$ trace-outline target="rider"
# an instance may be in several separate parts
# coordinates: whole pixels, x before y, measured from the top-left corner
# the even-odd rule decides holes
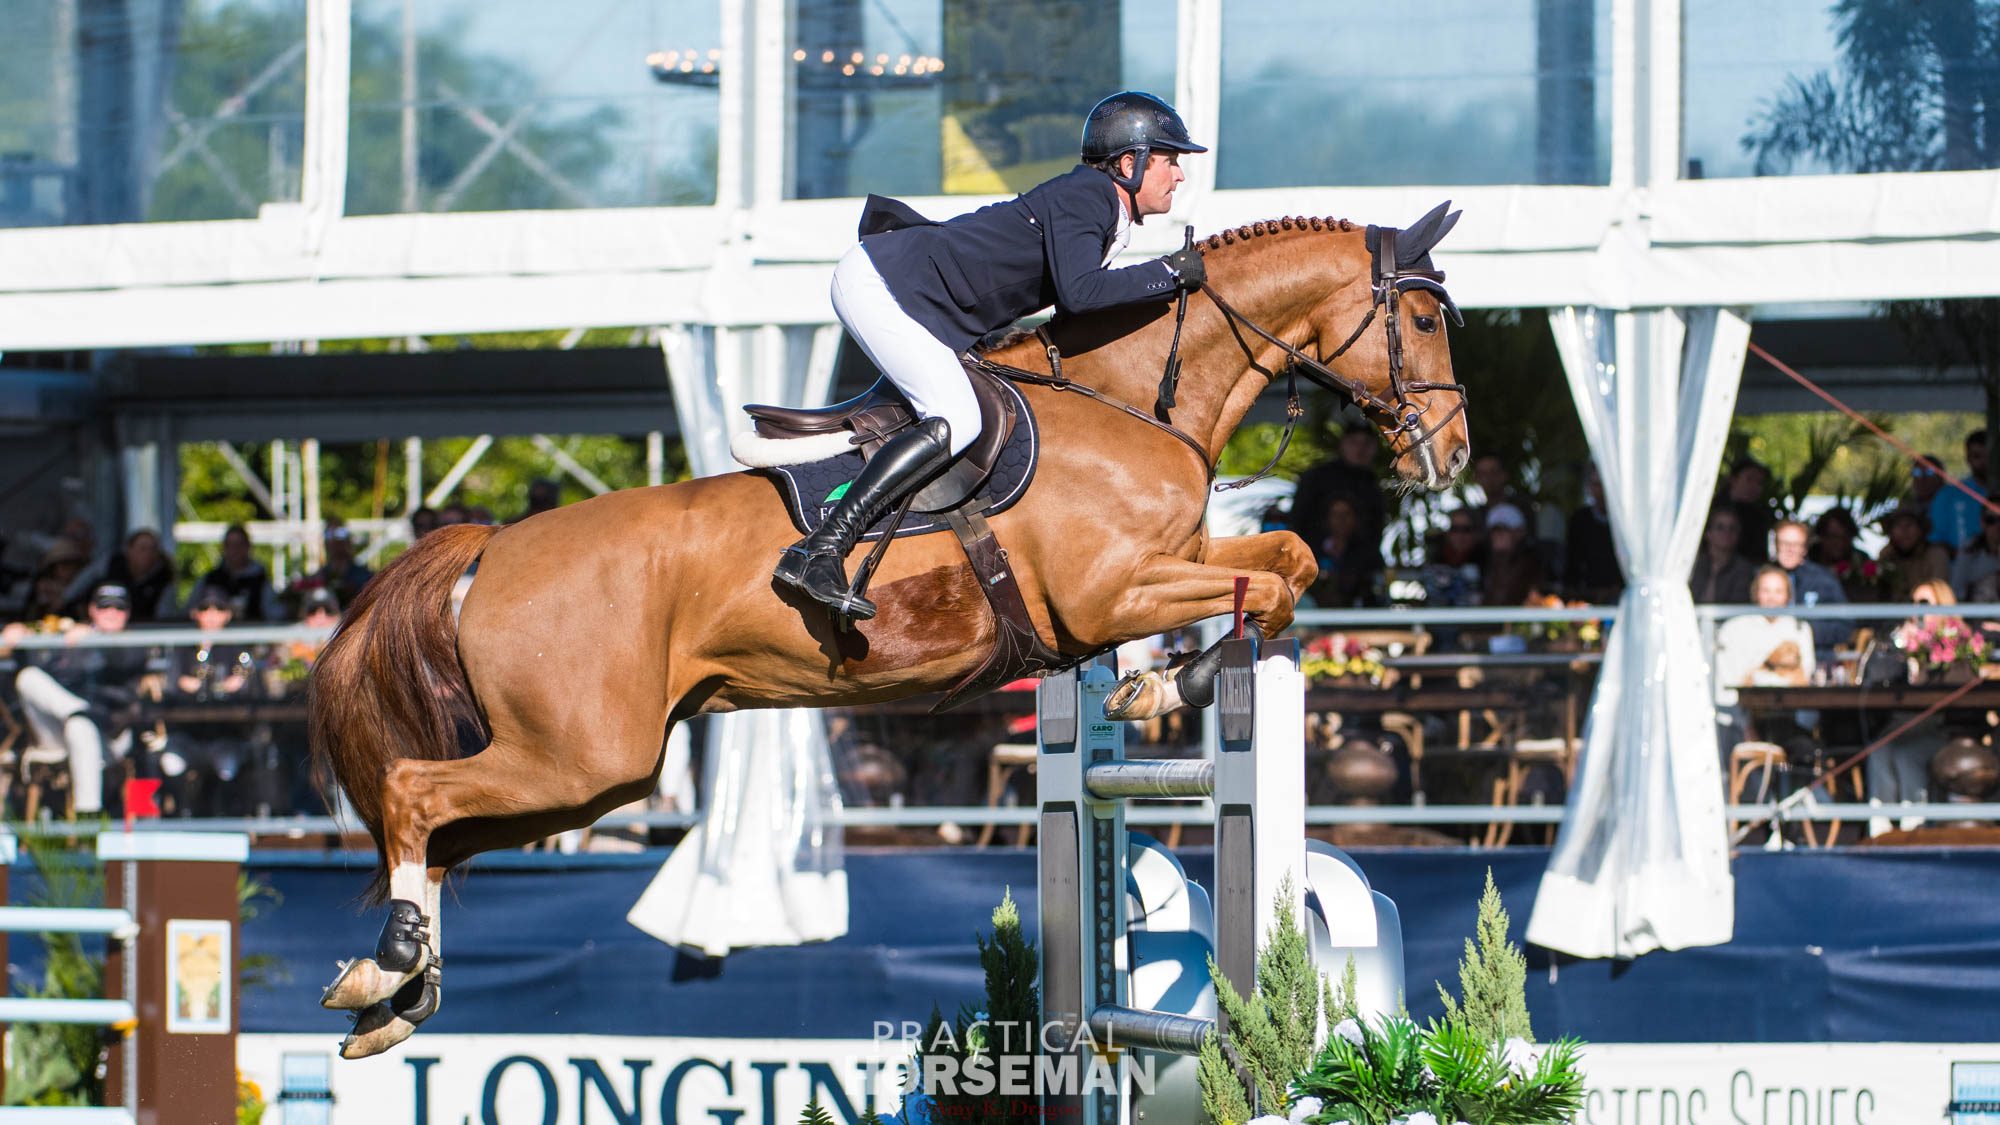
[[[1206,277],[1199,250],[1189,247],[1167,257],[1116,270],[1107,267],[1129,242],[1132,223],[1166,212],[1180,180],[1179,154],[1208,151],[1191,140],[1180,117],[1167,103],[1147,93],[1125,92],[1106,98],[1091,111],[1083,129],[1080,166],[1009,200],[942,222],[928,221],[898,201],[870,195],[861,223],[861,242],[844,255],[833,274],[831,301],[844,327],[910,402],[921,421],[885,441],[817,530],[786,550],[776,567],[775,577],[852,619],[872,618],[876,607],[848,583],[843,561],[863,533],[909,492],[923,485],[979,435],[980,411],[960,358],[980,337],[1050,304],[1070,315],[1130,303],[1168,299],[1179,290],[1198,288]]]

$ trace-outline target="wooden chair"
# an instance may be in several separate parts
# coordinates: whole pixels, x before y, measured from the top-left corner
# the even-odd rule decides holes
[[[1574,740],[1566,735],[1552,738],[1518,738],[1506,747],[1506,761],[1503,771],[1493,782],[1492,806],[1496,808],[1517,806],[1528,774],[1534,765],[1543,763],[1555,765],[1563,775],[1566,786],[1573,781],[1576,748]],[[1504,847],[1509,842],[1514,826],[1512,822],[1495,821],[1488,824],[1485,841],[1487,847]],[[1553,844],[1556,825],[1544,825],[1545,842]]]
[[[1033,773],[1036,768],[1039,751],[1036,743],[997,743],[989,753],[986,808],[998,808],[1006,792],[1009,781],[1017,770],[1024,768]],[[982,848],[988,846],[998,827],[989,821],[981,830],[975,846]],[[1024,825],[1016,831],[1015,847],[1025,846],[1032,836],[1033,825]]]
[[[1760,802],[1768,800],[1777,787],[1777,775],[1789,770],[1789,760],[1785,749],[1771,742],[1748,740],[1737,743],[1730,751],[1728,762],[1728,800],[1731,805],[1741,803],[1752,774],[1759,776],[1756,798]],[[1741,821],[1731,820],[1730,829],[1733,837],[1740,831]]]

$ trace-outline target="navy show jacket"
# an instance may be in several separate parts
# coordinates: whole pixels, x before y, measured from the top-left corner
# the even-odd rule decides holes
[[[1083,164],[1018,196],[942,222],[929,221],[899,201],[870,195],[860,224],[861,241],[901,309],[955,351],[965,351],[980,337],[1048,305],[1070,314],[1151,300],[1168,300],[1175,295],[1175,278],[1162,259],[1119,269],[1105,269],[1102,261],[1115,235],[1120,214],[1119,189],[1106,173]]]

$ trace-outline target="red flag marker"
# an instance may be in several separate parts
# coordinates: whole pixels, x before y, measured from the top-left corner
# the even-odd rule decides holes
[[[125,828],[128,832],[132,830],[134,820],[139,817],[159,817],[162,813],[155,800],[162,782],[158,779],[128,779],[124,783]]]

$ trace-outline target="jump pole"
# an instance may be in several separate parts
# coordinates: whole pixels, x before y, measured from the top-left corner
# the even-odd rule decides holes
[[[1038,690],[1038,779],[1042,1032],[1051,1045],[1075,1044],[1077,1074],[1089,1074],[1093,1046],[1118,1069],[1112,1093],[1081,1083],[1071,1092],[1044,1092],[1045,1114],[1079,1118],[1088,1125],[1129,1125],[1133,1108],[1125,1092],[1126,1047],[1192,1055],[1216,1021],[1177,1013],[1140,1010],[1131,1006],[1127,907],[1128,849],[1124,812],[1128,799],[1211,797],[1215,831],[1214,953],[1217,965],[1240,994],[1253,991],[1258,941],[1275,924],[1280,887],[1289,879],[1293,917],[1303,925],[1305,888],[1303,684],[1297,640],[1265,641],[1242,637],[1223,641],[1216,702],[1220,741],[1215,761],[1126,759],[1123,725],[1104,716],[1103,704],[1117,677],[1103,664],[1043,680]]]

